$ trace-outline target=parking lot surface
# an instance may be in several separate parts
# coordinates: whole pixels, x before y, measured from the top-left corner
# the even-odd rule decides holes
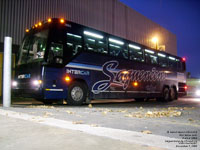
[[[197,149],[198,147],[200,136],[200,98],[182,98],[177,101],[167,103],[157,102],[153,100],[146,102],[136,102],[133,100],[106,100],[102,101],[100,100],[92,101],[92,104],[88,105],[78,106],[69,106],[65,104],[61,105],[54,104],[52,105],[44,105],[39,102],[31,100],[27,101],[15,101],[11,108],[2,108],[2,110],[14,112],[20,114],[26,114],[30,116],[33,121],[40,123],[46,118],[50,118],[55,119],[54,122],[58,120],[61,121],[71,122],[71,123],[75,128],[79,128],[79,125],[87,125],[88,128],[92,127],[93,132],[93,128],[101,128],[102,130],[113,129],[113,132],[124,131],[129,131],[135,134],[140,133],[145,136],[154,135],[161,139],[166,146],[160,148],[188,149],[188,147],[180,147],[183,145],[167,142],[168,138],[172,138],[176,139],[183,140],[184,137],[179,135],[181,134],[179,133],[196,134],[193,138],[193,142],[196,142],[196,144],[186,144],[186,146],[193,146],[192,149]],[[148,146],[152,146],[159,147],[159,143],[158,145],[149,143]],[[92,131],[86,131],[89,135]],[[102,136],[97,132],[97,136]],[[145,141],[140,143],[141,144],[145,144]],[[85,128],[84,130],[79,131],[85,132]],[[10,114],[4,114],[5,116]],[[124,132],[120,134],[126,134]],[[109,137],[110,135],[104,135]],[[129,140],[124,142],[130,142]],[[118,139],[123,141],[123,139]],[[146,140],[149,142],[154,142]]]

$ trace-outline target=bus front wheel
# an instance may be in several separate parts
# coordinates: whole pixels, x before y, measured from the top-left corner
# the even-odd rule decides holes
[[[69,87],[68,92],[67,103],[70,105],[82,105],[84,101],[85,102],[86,101],[87,93],[87,88],[85,84],[81,82],[76,81],[72,83]]]

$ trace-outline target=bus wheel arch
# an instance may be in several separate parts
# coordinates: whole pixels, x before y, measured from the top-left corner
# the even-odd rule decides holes
[[[82,105],[85,101],[86,103],[86,100],[88,96],[88,86],[87,84],[84,80],[80,79],[77,79],[73,80],[71,84],[69,86],[67,92],[67,103],[70,105]]]

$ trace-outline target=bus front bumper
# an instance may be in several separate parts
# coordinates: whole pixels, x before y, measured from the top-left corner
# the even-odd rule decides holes
[[[12,89],[12,95],[16,97],[21,97],[30,98],[34,98],[38,99],[43,98],[43,91],[40,89]]]

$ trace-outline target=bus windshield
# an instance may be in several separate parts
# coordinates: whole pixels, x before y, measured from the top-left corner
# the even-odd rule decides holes
[[[19,56],[18,65],[32,62],[39,61],[43,61],[45,52],[46,50],[47,40],[48,34],[48,30],[44,30],[44,31],[29,35],[26,36],[21,47],[19,52]]]

